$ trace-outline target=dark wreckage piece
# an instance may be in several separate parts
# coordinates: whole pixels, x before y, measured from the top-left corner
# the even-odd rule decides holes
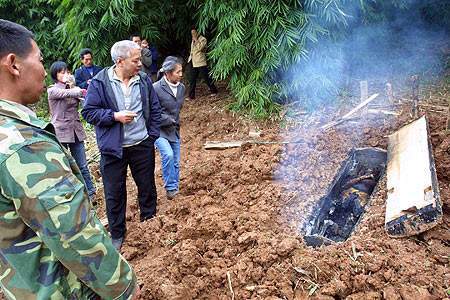
[[[386,151],[376,148],[361,148],[359,149],[353,149],[350,153],[347,160],[343,162],[341,167],[334,179],[327,194],[318,201],[309,219],[310,220],[305,229],[306,233],[304,237],[306,244],[315,247],[345,241],[351,234],[361,219],[369,202],[370,197],[376,187],[379,180],[384,173],[387,156]]]

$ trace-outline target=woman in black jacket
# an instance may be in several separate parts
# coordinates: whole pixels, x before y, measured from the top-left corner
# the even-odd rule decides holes
[[[159,72],[161,77],[159,81],[155,82],[153,86],[158,96],[161,107],[161,118],[160,137],[156,140],[155,144],[159,151],[161,156],[162,170],[164,185],[168,199],[173,199],[178,192],[179,188],[180,139],[180,122],[179,115],[184,101],[185,87],[181,82],[182,76],[182,61],[175,57],[169,56],[164,61],[162,67]]]

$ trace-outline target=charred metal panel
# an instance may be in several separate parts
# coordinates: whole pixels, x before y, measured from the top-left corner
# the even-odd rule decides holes
[[[306,228],[305,242],[311,246],[317,246],[330,244],[334,242],[341,242],[346,240],[352,233],[364,213],[372,194],[384,172],[386,167],[387,154],[384,150],[376,148],[361,148],[351,150],[348,158],[342,165],[331,185],[328,193],[323,197],[319,201],[313,210],[309,223]]]
[[[387,175],[387,186],[388,192],[386,204],[386,214],[385,227],[389,235],[393,237],[402,237],[414,235],[428,230],[438,224],[442,217],[442,208],[435,166],[426,118],[422,117],[400,129],[389,137]]]

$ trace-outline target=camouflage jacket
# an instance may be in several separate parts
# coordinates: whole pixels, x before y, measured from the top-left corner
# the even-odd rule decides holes
[[[82,176],[74,160],[56,139],[52,126],[27,113],[17,104],[0,100],[0,283],[4,293],[8,299],[97,299],[97,295],[103,299],[130,299],[136,284],[136,276],[128,263],[114,248],[110,239],[91,207]]]

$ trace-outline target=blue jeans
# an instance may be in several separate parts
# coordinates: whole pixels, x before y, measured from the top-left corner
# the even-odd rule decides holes
[[[164,182],[164,186],[167,191],[179,190],[179,173],[180,151],[180,142],[179,138],[176,142],[171,142],[164,138],[161,137],[156,140],[155,144],[159,151],[160,152],[162,168],[162,173]]]
[[[84,142],[80,141],[75,137],[75,143],[62,143],[65,148],[69,149],[71,154],[75,160],[80,170],[82,175],[85,182],[86,188],[87,188],[89,197],[92,198],[96,191],[96,189],[92,181],[90,173],[87,162],[86,157]]]

